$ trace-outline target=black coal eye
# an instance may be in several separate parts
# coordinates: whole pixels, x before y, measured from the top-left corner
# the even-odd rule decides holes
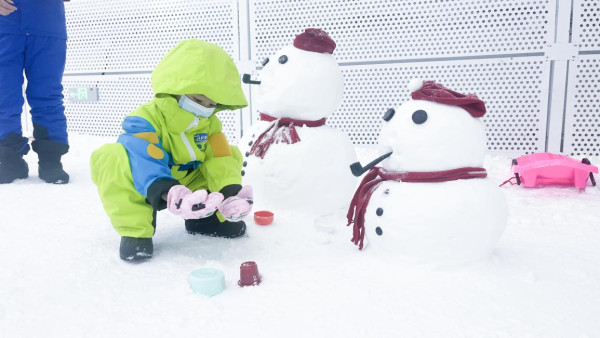
[[[395,113],[395,110],[393,108],[389,108],[384,115],[383,119],[387,122],[388,121],[390,121],[393,117]]]
[[[268,57],[264,58],[266,59],[263,59],[262,63],[261,61],[262,66],[264,66],[270,61]]]
[[[427,118],[428,118],[427,113],[423,110],[416,110],[412,115],[412,119],[415,124],[421,124],[425,122],[426,122]]]
[[[288,61],[288,57],[285,55],[283,55],[279,57],[278,61],[280,64],[284,64]]]

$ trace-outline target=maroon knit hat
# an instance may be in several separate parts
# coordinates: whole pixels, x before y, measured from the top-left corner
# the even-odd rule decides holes
[[[485,103],[474,94],[462,94],[446,88],[444,86],[433,81],[423,81],[418,79],[414,79],[409,83],[409,88],[412,92],[411,97],[416,100],[426,100],[444,104],[458,106],[466,110],[474,117],[478,118],[483,116],[486,112]]]
[[[312,28],[307,28],[304,33],[297,35],[293,43],[296,48],[308,51],[320,53],[327,53],[332,54],[336,46],[335,42],[329,37],[327,33],[320,29]]]

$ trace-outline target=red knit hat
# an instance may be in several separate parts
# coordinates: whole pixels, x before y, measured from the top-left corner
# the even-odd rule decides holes
[[[474,94],[462,94],[446,88],[444,86],[433,81],[423,81],[419,79],[413,79],[409,84],[409,89],[412,93],[411,95],[414,100],[426,100],[444,104],[458,106],[466,110],[474,117],[478,118],[483,116],[486,112],[485,103]]]
[[[307,28],[304,33],[297,35],[293,43],[296,48],[308,51],[320,53],[327,53],[332,54],[336,46],[335,42],[329,37],[327,33],[320,29],[312,28]]]

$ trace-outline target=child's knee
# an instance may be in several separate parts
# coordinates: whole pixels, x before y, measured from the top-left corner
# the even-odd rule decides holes
[[[126,151],[120,143],[113,143],[109,144],[106,144],[95,150],[90,157],[90,165],[92,180],[96,185],[98,185],[115,175],[119,171],[119,167],[125,164],[129,167],[128,159]]]

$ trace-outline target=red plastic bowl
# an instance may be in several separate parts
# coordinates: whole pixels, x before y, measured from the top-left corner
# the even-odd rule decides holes
[[[257,224],[262,225],[268,225],[272,223],[274,218],[274,214],[272,212],[268,211],[256,211],[254,214],[254,220]]]

